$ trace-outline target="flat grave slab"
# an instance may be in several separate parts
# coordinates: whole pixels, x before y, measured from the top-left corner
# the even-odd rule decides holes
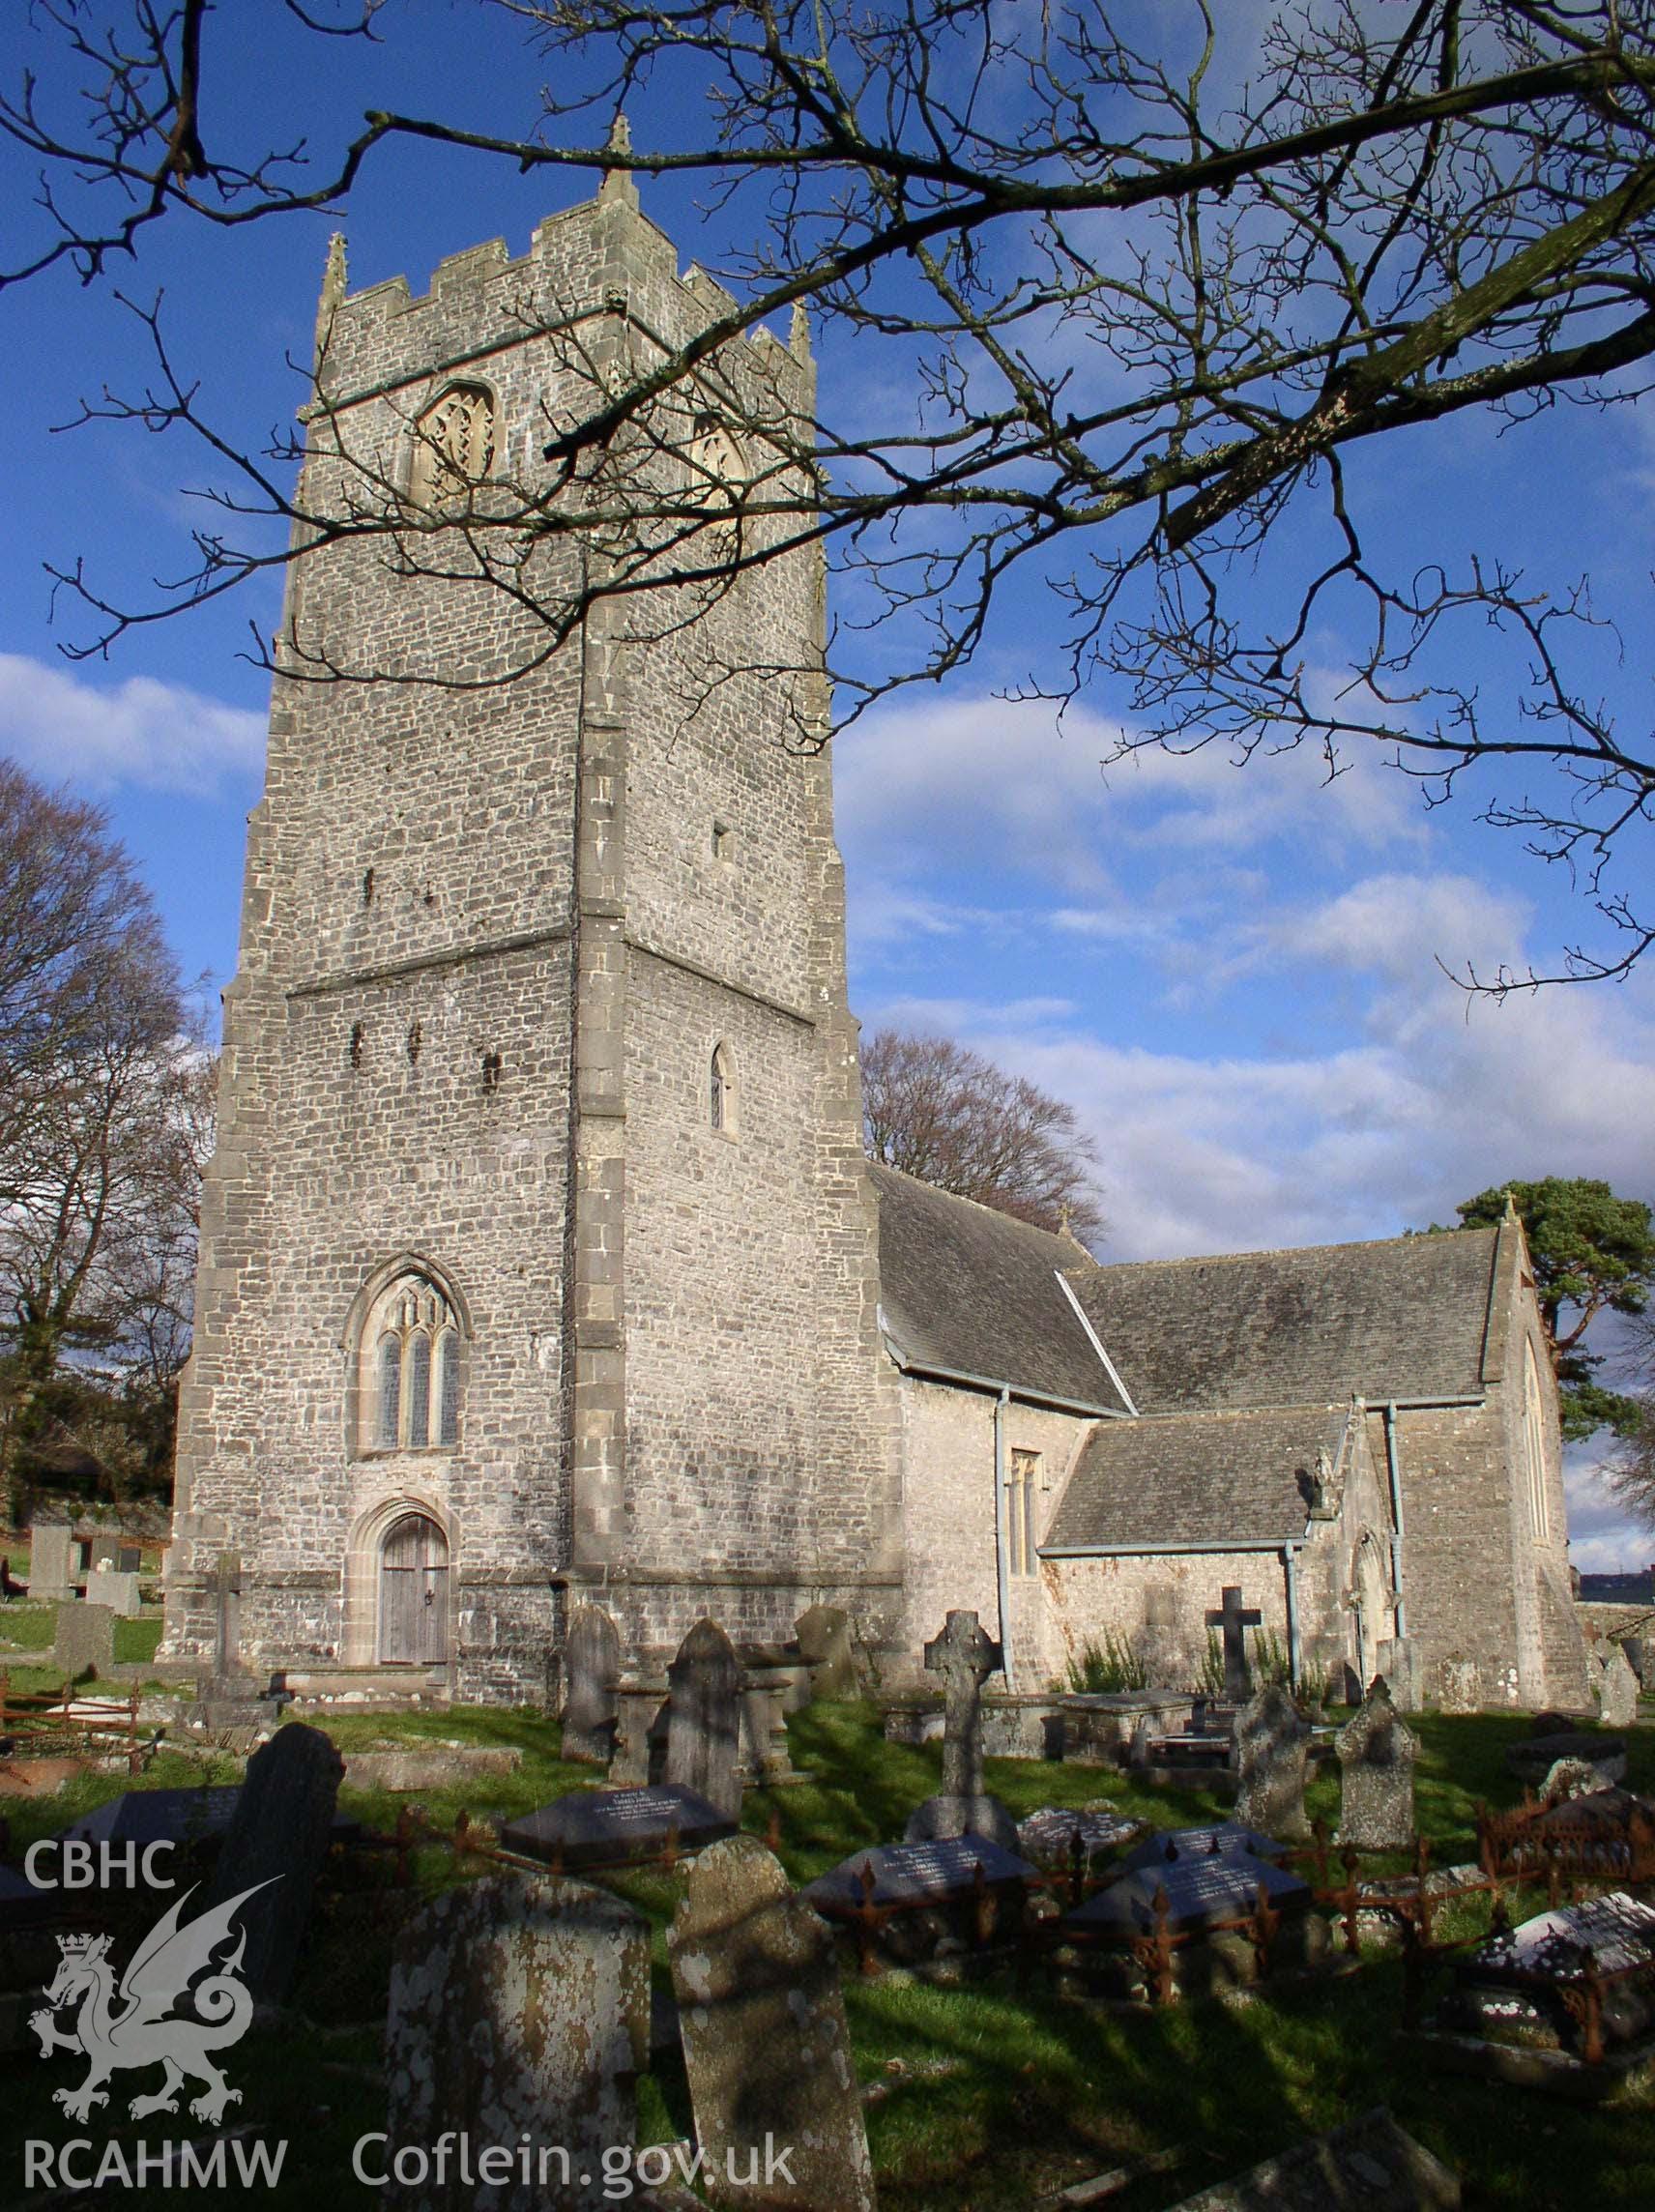
[[[506,1825],[501,1834],[505,1848],[550,1863],[560,1859],[566,1869],[638,1864],[659,1857],[676,1834],[677,1848],[686,1855],[736,1833],[738,1824],[693,1790],[680,1783],[614,1790],[577,1790]]]
[[[1560,1981],[1579,1977],[1583,1971],[1588,1949],[1601,1975],[1641,1966],[1655,1969],[1655,1907],[1620,1891],[1542,1913],[1480,1947],[1461,1969],[1466,1976],[1487,1981],[1543,1973]]]
[[[1064,1917],[1063,1930],[1079,1935],[1125,1939],[1153,1933],[1156,1923],[1154,1898],[1162,1890],[1168,1902],[1168,1929],[1173,1933],[1200,1933],[1218,1923],[1240,1919],[1253,1910],[1262,1886],[1272,1907],[1285,1912],[1305,1911],[1311,1903],[1311,1888],[1299,1876],[1242,1851],[1185,1857],[1147,1865],[1129,1873]]]
[[[1288,1847],[1242,1823],[1230,1821],[1212,1825],[1155,1831],[1126,1854],[1123,1865],[1130,1870],[1197,1858],[1247,1856],[1274,1861],[1285,1857]]]
[[[1070,1864],[1075,1835],[1079,1832],[1084,1858],[1089,1863],[1095,1854],[1126,1844],[1143,1833],[1144,1823],[1112,1812],[1043,1808],[1017,1824],[1021,1855],[1043,1868],[1065,1868]]]
[[[180,1845],[195,1842],[219,1844],[230,1826],[241,1792],[240,1784],[126,1791],[59,1830],[58,1840],[82,1839],[142,1848],[153,1842],[169,1841]],[[360,1832],[360,1823],[343,1814],[334,1816],[332,1832],[334,1842],[347,1841]]]
[[[856,1853],[806,1886],[800,1894],[826,1917],[843,1917],[861,1906],[867,1893],[863,1869],[872,1870],[871,1901],[876,1906],[952,1903],[970,1899],[976,1890],[976,1871],[980,1865],[985,1890],[996,1891],[1019,1887],[1036,1876],[1037,1869],[1026,1859],[975,1835],[916,1844],[872,1848]]]

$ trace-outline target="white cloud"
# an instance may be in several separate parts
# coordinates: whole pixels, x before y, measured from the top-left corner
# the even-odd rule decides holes
[[[1564,1482],[1569,1527],[1571,1563],[1584,1574],[1641,1570],[1655,1557],[1655,1529],[1632,1520],[1608,1488],[1602,1452],[1595,1442],[1568,1448],[1564,1457]]]
[[[1203,869],[1289,836],[1325,857],[1421,843],[1432,835],[1413,787],[1367,754],[1330,783],[1313,751],[1260,754],[1242,767],[1221,742],[1180,757],[1153,748],[1104,767],[1120,728],[1079,706],[1059,721],[1051,706],[977,699],[921,708],[890,708],[847,731],[834,750],[838,836],[853,869],[881,882],[907,882],[942,864],[1032,872],[1066,895],[1069,911],[1089,910],[1095,934],[1106,915],[1140,916],[1143,901],[1122,891],[1121,861],[1148,854],[1183,854]]]
[[[0,654],[0,748],[48,782],[67,780],[99,793],[124,785],[214,797],[227,780],[256,777],[264,762],[265,717],[219,702],[181,685],[135,676],[105,691],[69,672],[22,655]]]

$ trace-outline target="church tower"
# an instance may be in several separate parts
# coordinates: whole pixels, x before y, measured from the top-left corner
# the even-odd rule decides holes
[[[876,1208],[861,1154],[857,1034],[846,1006],[842,872],[832,836],[819,555],[801,548],[724,582],[600,596],[561,639],[549,621],[601,560],[645,580],[622,514],[605,541],[558,528],[573,501],[614,501],[631,467],[657,484],[681,471],[688,537],[658,565],[711,568],[720,532],[781,526],[740,514],[744,480],[775,471],[752,426],[811,417],[808,335],[736,336],[580,481],[544,456],[600,389],[685,342],[733,304],[642,217],[631,182],[613,176],[595,200],[543,222],[522,260],[495,241],[440,264],[423,299],[398,279],[348,298],[336,247],[323,297],[301,511],[337,518],[351,502],[408,517],[400,537],[302,526],[272,707],[266,791],[249,823],[239,972],[226,997],[218,1142],[204,1199],[195,1345],[183,1394],[164,1656],[211,1648],[213,1575],[226,1553],[240,1561],[242,1649],[261,1665],[441,1667],[465,1698],[544,1697],[573,1604],[602,1604],[632,1645],[671,1645],[705,1613],[739,1640],[774,1641],[813,1600],[843,1604],[879,1631],[901,1608],[898,1405],[879,1346]],[[467,529],[510,512],[520,531]]]

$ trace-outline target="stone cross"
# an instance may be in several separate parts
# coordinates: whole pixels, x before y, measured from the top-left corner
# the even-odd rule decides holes
[[[227,1682],[239,1676],[239,1603],[241,1588],[241,1561],[238,1554],[224,1553],[218,1557],[209,1579],[215,1609],[215,1645],[213,1677],[216,1682]]]
[[[756,1838],[742,1835],[713,1845],[698,1855],[667,1938],[697,2142],[704,2149],[706,2177],[715,2204],[737,2206],[758,2197],[769,2212],[875,2212],[875,2191],[833,1937],[826,1922],[792,1890],[781,1864]],[[788,2174],[766,2172],[767,2150],[786,2149]]]
[[[1252,1694],[1252,1680],[1245,1650],[1245,1629],[1261,1625],[1263,1616],[1258,1609],[1242,1609],[1242,1589],[1237,1586],[1226,1586],[1222,1592],[1222,1608],[1205,1614],[1206,1626],[1222,1628],[1225,1671],[1225,1695],[1232,1700],[1244,1700]]]
[[[391,2144],[447,2145],[447,2159],[425,2158],[423,2174],[394,2183],[385,2200],[398,2212],[540,2212],[549,2205],[596,2204],[601,2186],[593,2186],[611,2145],[630,2146],[636,2138],[636,2078],[649,2063],[650,1930],[641,1914],[606,1892],[576,1881],[501,1877],[469,1883],[441,1895],[404,1928],[397,1940],[390,1982],[385,2050]],[[469,2137],[473,2161],[492,2145],[511,2153],[486,2181],[454,2152]],[[533,2153],[525,2174],[519,2143]],[[559,2152],[568,2153],[568,2186]]]
[[[948,1613],[944,1633],[924,1645],[925,1670],[943,1674],[945,1696],[942,1795],[975,1798],[982,1793],[981,1688],[988,1675],[1003,1665],[1002,1645],[985,1633],[974,1611],[953,1610]]]

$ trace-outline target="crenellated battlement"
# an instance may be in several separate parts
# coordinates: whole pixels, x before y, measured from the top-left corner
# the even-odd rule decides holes
[[[629,178],[614,172],[592,198],[541,219],[525,253],[514,256],[499,236],[439,260],[423,293],[416,294],[401,274],[353,292],[348,289],[342,239],[332,241],[317,320],[317,366],[328,404],[337,407],[595,316],[619,309],[642,335],[659,344],[676,346],[709,323],[740,311],[738,298],[693,261],[681,271],[675,243],[642,212]],[[732,337],[722,364],[739,376],[742,360],[789,403],[808,407],[813,370],[805,323],[797,313],[789,343],[762,323]]]

